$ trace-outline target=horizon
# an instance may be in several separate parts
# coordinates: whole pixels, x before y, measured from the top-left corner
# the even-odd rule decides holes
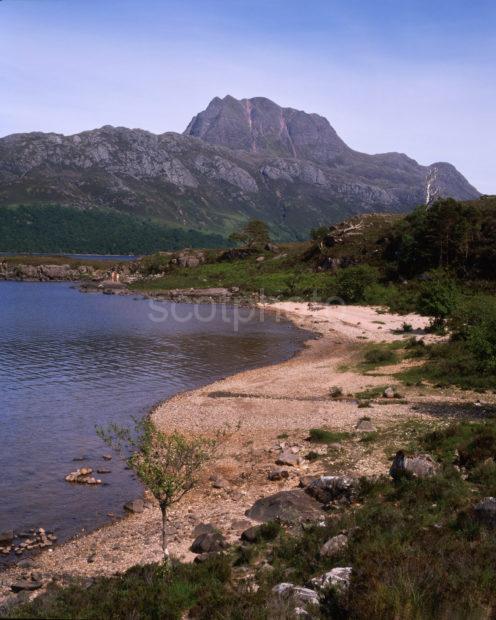
[[[496,6],[487,0],[479,0],[468,7],[460,0],[442,0],[433,6],[425,0],[403,2],[401,8],[390,0],[378,0],[372,8],[365,0],[353,0],[347,3],[317,1],[302,11],[298,3],[285,3],[280,0],[226,2],[222,0],[170,0],[166,3],[150,0],[136,4],[129,0],[89,2],[3,0],[0,4],[0,77],[6,87],[0,121],[0,135],[37,131],[69,135],[107,125],[140,128],[154,133],[183,132],[193,116],[205,108],[213,97],[226,92],[238,99],[264,96],[283,106],[323,115],[351,149],[367,153],[402,152],[423,165],[441,161],[452,163],[481,193],[496,193],[493,176],[496,160],[491,144],[496,138],[496,112],[492,103],[496,90],[492,76],[496,52],[496,43],[492,34],[496,16]]]

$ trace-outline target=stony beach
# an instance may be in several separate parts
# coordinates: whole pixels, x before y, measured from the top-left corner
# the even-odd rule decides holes
[[[374,450],[353,439],[336,448],[336,458],[329,461],[303,459],[309,451],[322,449],[307,442],[309,429],[319,427],[356,434],[357,425],[364,414],[353,394],[373,387],[398,384],[391,375],[398,370],[396,366],[382,367],[380,373],[364,373],[356,368],[362,354],[363,343],[391,341],[424,334],[428,319],[415,315],[393,315],[376,308],[353,306],[323,306],[305,303],[280,302],[263,308],[268,312],[276,312],[318,337],[308,340],[302,351],[290,361],[241,373],[198,389],[177,395],[156,408],[152,414],[154,422],[165,431],[179,430],[183,433],[209,435],[224,429],[225,434],[216,459],[204,473],[201,484],[174,507],[170,515],[170,554],[184,561],[192,561],[196,555],[189,550],[199,524],[210,523],[219,529],[230,543],[238,540],[241,533],[254,522],[244,515],[258,498],[297,487],[302,476],[329,473],[356,476],[386,473],[390,464],[384,450]],[[62,583],[75,576],[89,578],[121,572],[136,564],[154,562],[161,560],[160,511],[153,499],[145,495],[144,502],[135,502],[128,517],[49,549],[0,574],[0,600],[12,597],[11,583],[29,577],[34,570],[42,586],[51,581]],[[427,392],[409,388],[404,399],[388,400],[364,410],[379,432],[410,418],[429,418],[428,403],[458,401],[471,407],[475,396],[469,392]],[[330,397],[332,385],[343,390],[340,398]],[[413,333],[405,334],[402,330],[403,323],[410,323]],[[288,472],[279,476],[276,471]]]

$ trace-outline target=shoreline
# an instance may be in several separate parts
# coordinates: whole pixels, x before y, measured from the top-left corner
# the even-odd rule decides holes
[[[308,448],[306,441],[309,429],[320,426],[347,432],[353,431],[363,412],[353,399],[331,400],[328,394],[331,385],[343,385],[348,393],[384,384],[384,376],[374,377],[343,369],[343,362],[354,362],[362,337],[370,341],[396,340],[410,336],[395,332],[406,319],[417,329],[425,327],[427,319],[413,315],[406,316],[383,314],[377,309],[355,306],[338,307],[304,303],[281,302],[262,306],[265,312],[279,312],[297,327],[310,333],[301,349],[289,359],[242,372],[178,394],[153,407],[149,414],[160,428],[194,434],[212,433],[228,424],[231,430],[222,446],[222,455],[205,470],[200,485],[173,507],[170,517],[170,553],[182,561],[191,561],[195,556],[189,550],[193,537],[194,526],[204,522],[212,523],[222,531],[230,543],[238,540],[241,531],[251,525],[243,513],[260,497],[297,486],[300,475],[321,473],[321,462],[304,462],[298,467],[290,467],[288,479],[276,482],[267,481],[267,477],[283,445],[301,453]],[[36,570],[62,583],[70,576],[91,577],[122,572],[134,565],[160,561],[160,511],[145,491],[145,510],[78,536],[33,558]],[[344,465],[349,475],[381,474],[388,470],[388,459],[372,457],[359,446],[353,445]],[[405,418],[423,416],[409,403],[367,409],[378,429]],[[0,596],[6,594],[5,586],[26,572],[15,566],[6,568],[0,575],[1,584]]]

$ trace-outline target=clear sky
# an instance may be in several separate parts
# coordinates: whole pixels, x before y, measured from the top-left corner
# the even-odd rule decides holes
[[[156,132],[183,131],[193,114],[205,108],[211,98],[228,94],[238,97],[266,96],[283,105],[325,115],[349,146],[369,153],[403,151],[423,164],[450,160],[482,192],[496,194],[496,0],[0,0],[0,134],[37,130],[69,134],[107,124],[144,128]]]

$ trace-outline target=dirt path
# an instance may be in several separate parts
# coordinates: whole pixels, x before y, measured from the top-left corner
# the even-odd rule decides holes
[[[387,471],[388,461],[384,450],[376,451],[352,438],[336,451],[335,458],[308,462],[290,469],[288,480],[271,482],[266,478],[283,446],[303,454],[318,447],[310,445],[307,440],[309,429],[319,427],[352,432],[365,411],[379,431],[401,421],[426,415],[410,404],[393,403],[361,410],[352,395],[358,391],[389,383],[391,379],[384,376],[365,376],[354,370],[343,370],[343,366],[350,368],[360,359],[360,345],[364,342],[390,341],[408,336],[398,332],[404,322],[410,323],[414,330],[421,331],[426,325],[426,319],[414,315],[406,316],[386,314],[368,307],[322,307],[288,302],[272,305],[270,309],[284,314],[299,326],[317,333],[321,337],[310,341],[296,357],[284,363],[244,372],[202,388],[172,397],[155,411],[152,418],[165,432],[175,429],[188,433],[208,434],[227,425],[231,430],[221,448],[219,458],[204,475],[203,483],[176,506],[171,515],[170,548],[171,554],[186,561],[194,557],[189,550],[194,526],[201,522],[212,522],[233,542],[248,525],[244,513],[259,497],[297,486],[299,475],[307,473],[345,473],[353,475],[379,474]],[[93,576],[124,571],[132,565],[160,560],[159,510],[152,501],[147,501],[144,513],[136,514],[43,553],[35,559],[37,572],[63,581],[67,575]],[[28,571],[13,567],[0,575],[0,595],[6,595],[13,580]],[[334,385],[341,387],[345,398],[336,400],[329,397],[329,388]]]

